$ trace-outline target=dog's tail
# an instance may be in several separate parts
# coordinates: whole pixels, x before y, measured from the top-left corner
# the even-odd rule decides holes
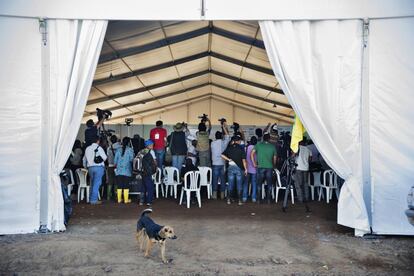
[[[143,210],[142,214],[141,212],[141,217],[143,217],[150,213],[151,213],[154,211],[150,208]]]

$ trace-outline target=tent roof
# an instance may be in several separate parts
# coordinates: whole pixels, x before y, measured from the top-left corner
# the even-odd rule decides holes
[[[192,21],[188,22],[164,21],[110,21],[83,120],[95,117],[97,107],[110,110],[114,113],[110,123],[122,123],[126,117],[141,118],[149,113],[160,112],[193,102],[198,99],[219,99],[234,106],[243,106],[255,112],[266,114],[270,117],[285,123],[291,123],[293,111],[273,74],[263,43],[258,23],[254,21]]]

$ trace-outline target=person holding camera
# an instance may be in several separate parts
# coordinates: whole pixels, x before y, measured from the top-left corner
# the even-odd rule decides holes
[[[85,148],[86,148],[96,141],[94,141],[94,140],[96,136],[99,136],[98,130],[102,125],[105,119],[106,118],[101,118],[95,125],[94,121],[91,119],[89,119],[86,123],[87,128],[86,129],[84,133],[85,137]]]
[[[163,122],[159,119],[156,123],[156,127],[150,130],[150,138],[154,143],[153,149],[155,153],[157,162],[157,166],[162,170],[165,156],[165,150],[167,139],[167,131],[163,126]]]
[[[212,197],[213,199],[217,199],[217,193],[218,181],[220,178],[220,194],[222,199],[224,199],[226,182],[225,178],[224,165],[224,161],[221,157],[222,153],[224,152],[228,145],[230,141],[229,130],[226,122],[222,120],[222,128],[223,132],[219,131],[216,132],[215,135],[216,140],[211,143],[212,175],[212,188],[213,192]]]
[[[211,163],[210,150],[210,142],[209,138],[211,130],[211,122],[209,118],[204,113],[202,121],[199,123],[198,127],[198,131],[196,135],[197,137],[197,144],[196,149],[198,153],[199,161],[199,166],[208,167],[210,167]],[[207,129],[206,123],[208,124],[208,128]]]
[[[240,143],[242,139],[239,135],[231,137],[231,142],[221,156],[225,160],[229,162],[228,173],[228,184],[229,182],[227,197],[227,204],[231,204],[231,196],[235,187],[234,185],[236,181],[236,186],[238,202],[238,205],[242,205],[242,187],[243,179],[247,174],[246,152],[240,147]]]
[[[92,140],[94,142],[85,149],[84,163],[84,167],[88,169],[88,171],[90,178],[91,186],[90,200],[90,204],[99,204],[102,202],[98,200],[98,195],[100,187],[102,183],[102,179],[105,173],[105,163],[104,163],[107,158],[107,156],[104,150],[100,145],[100,139],[96,134]]]
[[[252,149],[249,158],[251,158],[251,162],[253,163],[253,166],[257,168],[257,185],[259,197],[260,198],[261,187],[264,180],[266,180],[267,186],[267,192],[266,194],[267,202],[270,203],[270,198],[273,184],[272,181],[272,172],[277,159],[277,155],[276,148],[269,142],[270,138],[270,133],[265,133],[263,137],[263,142],[259,143],[255,145],[254,149]],[[257,162],[255,157],[255,153],[257,157]]]

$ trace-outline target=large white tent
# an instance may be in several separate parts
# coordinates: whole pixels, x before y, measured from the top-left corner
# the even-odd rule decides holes
[[[36,232],[41,226],[53,231],[64,230],[62,201],[58,174],[66,161],[81,121],[93,116],[96,106],[115,109],[114,122],[121,122],[126,116],[153,122],[161,109],[173,122],[179,112],[193,118],[195,114],[215,108],[233,111],[223,116],[242,118],[254,116],[290,124],[295,109],[324,158],[345,181],[338,204],[338,223],[354,228],[357,234],[368,233],[413,235],[414,229],[405,218],[406,196],[414,178],[411,172],[414,165],[414,131],[412,127],[414,95],[410,90],[413,85],[414,39],[411,28],[414,24],[414,3],[410,1],[373,0],[355,1],[253,1],[160,1],[141,2],[133,1],[67,1],[57,4],[50,0],[31,2],[21,1],[1,1],[0,6],[0,24],[2,72],[0,84],[3,103],[0,119],[3,125],[1,147],[0,234]],[[145,28],[138,31],[134,23],[118,21],[110,24],[105,38],[108,20],[132,20],[163,21],[140,23]],[[190,115],[189,104],[201,106]],[[259,25],[245,20],[259,21]],[[165,42],[163,47],[153,46]]]

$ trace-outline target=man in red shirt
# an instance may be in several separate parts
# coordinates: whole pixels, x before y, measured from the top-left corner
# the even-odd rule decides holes
[[[154,142],[154,146],[153,149],[155,153],[156,156],[157,166],[162,170],[163,165],[165,156],[165,149],[166,143],[167,131],[163,126],[163,122],[159,120],[159,121],[156,122],[156,127],[150,130],[150,139]]]

